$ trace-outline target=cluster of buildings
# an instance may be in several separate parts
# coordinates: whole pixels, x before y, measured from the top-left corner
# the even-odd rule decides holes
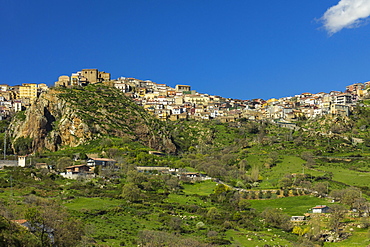
[[[16,112],[24,110],[28,106],[32,104],[33,100],[37,98],[41,93],[48,90],[48,86],[43,83],[38,84],[36,83],[23,83],[22,85],[10,86],[6,84],[0,84],[0,121],[7,118]]]
[[[141,80],[133,78],[122,77],[112,80],[109,73],[104,72],[100,72],[96,69],[83,69],[82,71],[75,73],[70,76],[61,76],[55,84],[57,86],[87,85],[89,83],[96,83],[101,82],[113,86],[121,91],[127,96],[131,98],[139,105],[143,106],[146,110],[162,120],[194,119],[196,120],[213,119],[217,119],[223,122],[231,122],[241,118],[253,120],[262,120],[266,119],[278,121],[292,121],[304,118],[313,118],[328,114],[348,116],[356,105],[359,99],[369,96],[367,88],[370,86],[370,82],[358,83],[347,86],[345,92],[337,91],[332,91],[328,93],[304,93],[290,97],[286,97],[278,99],[273,98],[268,100],[259,99],[245,100],[234,99],[200,93],[193,90],[187,85],[177,85],[173,88],[164,84],[160,84],[147,80]]]
[[[195,92],[189,85],[177,85],[173,87],[153,82],[149,80],[121,77],[117,79],[111,79],[111,74],[97,69],[83,69],[69,76],[65,75],[60,76],[55,84],[56,87],[85,86],[89,84],[102,83],[115,87],[134,100],[137,104],[142,106],[149,112],[162,120],[195,119],[195,120],[216,119],[222,122],[232,122],[242,118],[253,120],[270,120],[291,122],[304,118],[313,118],[328,114],[348,116],[359,100],[370,96],[367,90],[370,86],[370,82],[358,83],[347,86],[345,91],[332,91],[328,93],[321,92],[316,94],[308,93],[277,99],[273,98],[266,100],[262,99],[240,100]],[[33,99],[37,98],[40,93],[48,90],[47,84],[26,83],[21,86],[0,85],[0,118],[6,118],[12,112],[20,111],[32,103]]]
[[[85,86],[89,84],[93,84],[101,82],[106,82],[110,81],[110,73],[102,72],[104,71],[99,71],[96,69],[82,69],[82,70],[72,74],[71,76],[63,75],[59,77],[57,82],[55,82],[55,87],[61,86],[65,87],[74,86]]]
[[[96,167],[100,167],[103,169],[111,168],[115,169],[116,167],[115,166],[117,162],[116,160],[107,158],[94,158],[90,157],[86,162],[86,164],[76,165],[74,165],[66,167],[66,171],[62,173],[60,173],[60,175],[66,178],[72,179],[76,179],[82,177],[87,178],[91,178],[95,177],[95,169]]]
[[[218,119],[222,122],[231,122],[241,118],[253,120],[261,120],[265,119],[281,121],[292,121],[304,118],[312,118],[328,114],[341,115],[348,116],[359,100],[367,95],[367,88],[370,83],[359,83],[348,86],[345,92],[335,91],[328,93],[316,93],[318,94],[304,93],[290,97],[286,97],[278,99],[273,98],[268,100],[259,99],[245,100],[226,98],[201,93],[191,90],[190,86],[182,85],[178,85],[174,88],[161,84],[157,84],[150,81],[142,81],[131,78],[121,78],[114,81],[114,86],[118,88],[151,113],[163,120],[194,119],[198,120],[207,119]]]

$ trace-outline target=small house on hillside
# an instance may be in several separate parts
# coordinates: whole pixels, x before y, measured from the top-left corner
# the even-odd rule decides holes
[[[75,165],[67,167],[66,168],[66,172],[69,173],[81,173],[90,171],[90,168],[86,165]]]
[[[314,207],[313,206],[312,211],[314,213],[327,213],[329,211],[329,207],[325,205],[318,205]]]
[[[46,163],[36,163],[35,166],[36,169],[49,169],[52,167],[50,166]]]
[[[81,177],[90,178],[94,177],[95,175],[91,170],[90,172],[90,167],[86,165],[74,165],[72,166],[66,167],[66,172],[64,173],[60,173],[60,175],[66,178],[72,179],[76,179]]]
[[[100,166],[114,166],[117,162],[117,161],[113,159],[103,158],[89,158],[87,161],[87,165],[91,167]]]

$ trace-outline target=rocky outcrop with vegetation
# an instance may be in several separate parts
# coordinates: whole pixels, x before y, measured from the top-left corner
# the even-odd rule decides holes
[[[10,125],[9,130],[14,141],[20,138],[27,138],[32,141],[31,147],[32,151],[40,151],[44,149],[55,151],[65,146],[74,147],[104,136],[112,136],[129,138],[134,141],[138,141],[151,148],[169,153],[176,153],[176,146],[172,141],[171,137],[164,124],[150,115],[115,88],[101,84],[97,85],[90,85],[86,87],[70,88],[55,88],[42,95],[35,101],[33,105],[24,112],[21,112],[15,117]]]

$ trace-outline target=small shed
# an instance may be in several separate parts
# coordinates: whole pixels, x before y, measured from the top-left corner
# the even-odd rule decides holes
[[[35,166],[36,169],[49,169],[49,167],[47,163],[36,163]]]
[[[329,207],[325,205],[318,205],[314,207],[313,206],[312,211],[314,213],[327,213],[329,211]]]
[[[291,221],[297,222],[302,221],[303,221],[307,218],[304,216],[291,216]]]

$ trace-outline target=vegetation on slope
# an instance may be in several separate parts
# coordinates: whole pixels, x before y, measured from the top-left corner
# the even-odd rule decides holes
[[[2,205],[1,214],[10,219],[23,219],[30,208],[43,212],[45,201],[52,201],[53,205],[67,209],[63,217],[66,222],[74,221],[86,225],[72,245],[87,246],[176,246],[235,246],[308,246],[321,245],[333,235],[345,240],[345,246],[355,246],[356,241],[362,244],[368,241],[369,218],[364,213],[369,206],[367,198],[369,192],[368,183],[370,177],[368,136],[369,114],[368,109],[359,107],[351,118],[327,117],[315,121],[309,120],[298,123],[300,128],[292,129],[282,128],[272,123],[242,120],[231,123],[221,123],[217,121],[183,121],[163,123],[151,118],[141,108],[101,84],[83,89],[62,89],[59,97],[74,105],[80,117],[100,134],[99,138],[78,147],[67,147],[56,152],[41,152],[34,155],[30,163],[31,167],[38,161],[54,165],[55,169],[62,171],[67,165],[82,164],[88,153],[118,160],[118,169],[96,169],[97,177],[91,180],[70,180],[61,178],[52,171],[32,168],[20,169],[5,169],[0,174],[0,180]],[[139,121],[146,122],[154,135],[161,133],[171,137],[178,150],[177,154],[158,156],[149,154],[148,142],[137,142],[136,133],[132,126],[139,127]],[[135,166],[167,166],[185,171],[195,171],[205,173],[213,179],[196,183],[188,178],[179,179],[172,175],[156,173],[152,174],[137,173]],[[314,205],[328,205],[337,211],[322,217],[313,217],[309,220],[295,225],[290,222],[290,216],[306,214]],[[346,213],[348,209],[357,208],[357,213]],[[340,241],[329,246],[342,246]],[[353,141],[357,137],[365,142]]]

